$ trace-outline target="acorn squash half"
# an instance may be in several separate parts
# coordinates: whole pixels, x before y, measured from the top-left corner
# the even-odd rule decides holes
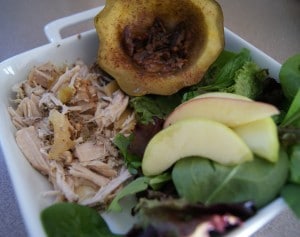
[[[107,0],[104,8],[94,19],[95,26],[100,42],[98,54],[98,60],[99,66],[116,79],[121,89],[130,95],[135,96],[150,94],[170,95],[187,86],[193,85],[200,81],[203,75],[224,48],[224,34],[222,9],[216,1],[211,0]]]

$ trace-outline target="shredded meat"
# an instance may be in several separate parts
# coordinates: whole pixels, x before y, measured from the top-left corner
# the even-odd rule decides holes
[[[125,27],[123,34],[123,45],[125,50],[137,65],[141,67],[148,72],[157,73],[164,73],[173,72],[182,69],[188,61],[188,54],[191,44],[191,35],[184,22],[178,23],[172,31],[168,31],[160,18],[156,18],[152,26],[147,31],[141,34],[134,34],[132,29],[128,26]]]
[[[61,192],[57,194],[59,194],[63,195],[63,198],[70,202],[74,202],[78,201],[79,197],[79,195],[75,193],[74,186],[74,180],[69,178],[68,177],[63,166],[64,165],[58,162],[54,161],[51,164],[50,182],[51,181],[53,182],[54,188]]]
[[[28,157],[29,162],[31,163],[33,167],[37,169],[44,174],[48,174],[50,169],[48,160],[44,158],[42,153],[40,152],[41,150],[41,145],[42,143],[38,137],[38,134],[33,126],[23,128],[17,131],[16,136],[16,141],[18,145],[23,152],[26,157]]]
[[[107,200],[108,197],[109,199],[109,195],[123,183],[131,177],[130,173],[126,169],[122,169],[117,177],[109,182],[109,183],[98,191],[94,197],[85,200],[81,202],[81,204],[85,205],[89,205],[100,202],[98,201],[100,200]]]
[[[91,71],[83,62],[79,61],[75,65],[63,69],[48,63],[33,68],[24,82],[14,86],[13,91],[17,93],[14,99],[16,106],[8,108],[12,121],[17,129],[16,136],[17,143],[24,155],[33,167],[46,176],[53,186],[54,190],[46,193],[54,196],[59,200],[66,200],[70,202],[86,203],[88,205],[94,205],[105,204],[131,175],[127,171],[123,160],[120,156],[118,151],[112,142],[116,134],[121,133],[129,136],[135,125],[135,117],[133,112],[127,109],[129,98],[118,87],[115,83],[110,86],[106,86],[112,80],[95,67]]]
[[[99,175],[85,167],[77,163],[74,163],[70,168],[69,173],[74,176],[77,177],[86,179],[96,184],[100,187],[105,186],[109,181],[109,179],[103,176]]]

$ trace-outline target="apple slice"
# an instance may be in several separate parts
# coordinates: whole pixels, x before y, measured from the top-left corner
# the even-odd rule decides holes
[[[260,157],[272,162],[276,162],[278,160],[279,148],[279,143],[276,124],[274,122],[272,118],[267,118],[259,120],[237,127],[235,127],[234,130],[245,142],[253,152],[253,153],[258,155]]]
[[[164,128],[180,120],[196,117],[200,118],[204,118],[214,120],[224,124],[230,127],[234,127],[238,126],[274,115],[279,113],[279,110],[273,105],[261,102],[251,101],[239,99],[226,98],[218,97],[207,97],[203,98],[193,99],[182,104],[177,107],[167,118],[164,124]]]
[[[162,130],[153,137],[147,145],[142,162],[142,169],[145,176],[150,176],[159,174],[171,167],[177,160],[191,156],[198,156],[210,159],[225,165],[235,165],[253,159],[253,155],[250,149],[244,142],[233,130],[222,124],[216,121],[197,118],[191,118],[189,119],[181,120]]]
[[[202,98],[205,98],[212,97],[232,99],[238,99],[250,101],[254,101],[253,100],[245,96],[240,95],[232,93],[222,92],[207,92],[209,93],[205,93],[195,97],[190,100]]]

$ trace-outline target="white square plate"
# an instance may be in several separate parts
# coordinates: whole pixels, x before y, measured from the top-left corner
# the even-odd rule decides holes
[[[45,199],[42,195],[42,193],[51,189],[47,179],[31,167],[17,146],[15,139],[15,129],[10,119],[7,108],[11,104],[12,92],[12,86],[18,82],[25,80],[28,73],[32,67],[49,61],[57,65],[73,63],[79,58],[89,65],[96,61],[98,46],[98,38],[95,30],[91,30],[80,35],[82,37],[74,36],[61,40],[52,40],[48,37],[52,41],[56,41],[38,48],[33,49],[4,61],[0,65],[0,143],[13,185],[24,221],[30,236],[41,237],[45,235],[40,219],[40,213],[42,209],[51,204],[51,200]],[[244,40],[227,29],[225,29],[225,35],[226,49],[237,52],[244,48],[248,48],[251,52],[253,60],[263,68],[268,68],[271,76],[277,79],[281,64],[277,62]],[[228,236],[249,236],[255,232],[282,211],[286,206],[282,199],[278,198],[262,209],[253,217],[245,222],[243,226],[231,232]],[[115,223],[113,218],[107,218],[111,228],[119,232],[127,225],[122,221]],[[70,22],[79,15],[75,15],[67,18]],[[56,24],[48,26],[49,31]]]

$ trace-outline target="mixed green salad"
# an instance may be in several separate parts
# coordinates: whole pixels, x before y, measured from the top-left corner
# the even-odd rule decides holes
[[[134,110],[138,118],[138,123],[133,133],[128,138],[121,134],[115,137],[114,143],[118,148],[124,159],[128,169],[134,178],[128,185],[118,192],[108,208],[107,212],[121,212],[123,208],[119,201],[125,197],[133,195],[137,196],[137,203],[133,210],[133,214],[137,216],[137,224],[125,236],[180,236],[193,233],[202,222],[207,224],[203,233],[212,234],[222,234],[254,215],[258,209],[266,205],[279,196],[283,197],[285,201],[298,218],[300,218],[300,205],[299,201],[300,193],[300,55],[296,55],[288,59],[281,67],[278,81],[270,77],[267,69],[259,67],[251,58],[249,50],[244,49],[237,53],[224,50],[219,57],[211,66],[199,84],[184,89],[170,96],[149,95],[131,98],[130,105]],[[278,161],[274,163],[255,157],[253,161],[234,166],[224,166],[208,159],[196,157],[190,157],[182,159],[169,169],[161,174],[154,176],[144,176],[141,170],[143,153],[150,139],[162,129],[163,121],[178,105],[204,93],[217,91],[232,93],[245,96],[251,99],[275,105],[280,110],[280,114],[273,117],[278,129],[278,134],[280,142],[280,152]],[[57,203],[43,210],[41,214],[41,219],[46,232],[49,237],[56,236],[121,236],[112,233],[98,212],[94,209],[72,203]],[[215,217],[224,218],[218,224],[222,223],[220,228],[211,228],[215,222]]]

